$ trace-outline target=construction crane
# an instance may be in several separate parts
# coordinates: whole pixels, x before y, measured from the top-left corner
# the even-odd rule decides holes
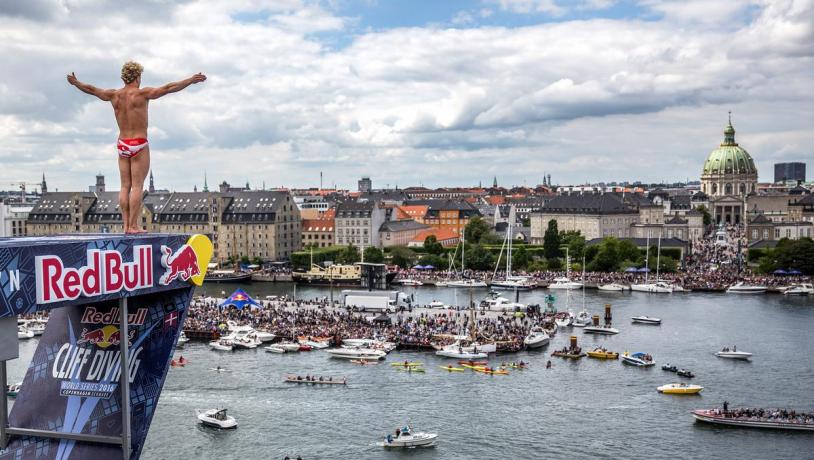
[[[21,191],[21,204],[25,204],[26,200],[26,186],[33,186],[37,187],[41,185],[40,183],[18,182],[14,182],[9,185],[20,187],[19,188]]]

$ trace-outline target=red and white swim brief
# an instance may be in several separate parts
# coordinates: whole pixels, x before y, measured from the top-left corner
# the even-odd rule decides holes
[[[119,139],[117,146],[119,156],[126,159],[133,158],[143,149],[148,146],[148,140],[145,138],[133,138],[129,139]]]

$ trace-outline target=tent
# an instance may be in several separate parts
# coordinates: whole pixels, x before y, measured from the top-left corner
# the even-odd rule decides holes
[[[234,293],[221,304],[220,303],[219,308],[225,308],[223,307],[233,306],[239,310],[241,310],[247,306],[255,308],[263,308],[259,303],[249,296],[246,292],[241,289],[237,289]]]
[[[650,271],[648,268],[644,267],[643,267],[638,269],[638,272],[643,273],[647,273]]]
[[[778,269],[772,272],[775,275],[786,275],[790,273],[783,269]]]
[[[792,275],[800,275],[803,273],[796,269],[792,269],[788,271],[787,274]]]
[[[425,268],[423,265],[416,265],[412,268],[419,270],[421,270]]]
[[[626,269],[625,268],[624,272],[629,273],[637,273],[639,269],[635,267],[630,267]]]

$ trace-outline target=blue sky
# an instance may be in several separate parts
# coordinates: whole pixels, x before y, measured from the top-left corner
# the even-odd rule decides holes
[[[131,58],[145,64],[144,84],[153,87],[203,70],[210,80],[151,104],[149,133],[157,186],[181,191],[200,185],[207,170],[210,184],[223,181],[290,187],[315,186],[322,171],[326,183],[353,189],[359,176],[371,176],[375,184],[472,186],[496,176],[501,184],[538,184],[546,172],[559,184],[617,180],[666,181],[697,179],[706,155],[720,143],[728,111],[732,110],[738,141],[754,156],[762,180],[770,179],[773,162],[814,159],[814,80],[814,0],[529,0],[415,1],[202,0],[129,2],[57,0],[0,3],[0,149],[0,182],[36,181],[44,172],[52,188],[83,190],[100,171],[115,189],[118,176],[114,148],[117,130],[110,107],[66,85],[67,72],[100,87],[119,87],[118,68]],[[127,32],[138,22],[138,38]]]

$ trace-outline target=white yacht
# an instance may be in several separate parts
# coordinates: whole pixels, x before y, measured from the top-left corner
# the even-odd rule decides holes
[[[412,426],[406,425],[399,430],[397,434],[390,434],[386,435],[383,441],[379,445],[386,448],[403,448],[430,447],[435,445],[438,435],[434,433],[412,432]]]
[[[216,351],[233,351],[233,344],[231,340],[225,339],[220,339],[220,340],[209,342],[209,347]]]
[[[536,328],[532,328],[528,335],[524,338],[524,343],[528,349],[535,349],[540,348],[548,344],[550,340],[549,335],[539,327],[534,327]]]
[[[365,360],[381,360],[385,358],[387,354],[384,351],[366,348],[346,348],[338,348],[326,350],[329,355],[334,358],[344,359]]]
[[[33,319],[26,322],[25,326],[36,336],[40,336],[44,333],[47,322],[47,320],[39,319]]]
[[[659,281],[654,283],[634,284],[631,285],[631,290],[637,292],[660,293],[673,293],[673,286],[670,284],[663,281]]]
[[[619,330],[610,326],[606,325],[588,325],[583,328],[584,333],[604,335],[614,335],[619,333]]]
[[[449,345],[436,352],[436,355],[449,358],[462,359],[483,359],[488,358],[488,354],[480,351],[467,351],[461,347],[457,346],[457,341],[455,344]]]
[[[270,332],[261,330],[255,330],[255,336],[259,341],[264,343],[267,342],[273,341],[276,337],[276,335]]]
[[[255,330],[248,326],[241,326],[240,328],[234,331],[230,338],[234,347],[246,349],[254,349],[263,343],[256,337]]]
[[[453,280],[446,283],[446,287],[457,288],[484,288],[488,287],[487,283],[483,281],[471,279],[463,279],[459,280]]]
[[[592,321],[591,320],[591,314],[586,310],[584,309],[578,313],[575,318],[572,324],[575,327],[585,327],[590,325]]]
[[[729,287],[726,291],[727,293],[738,294],[761,294],[766,293],[768,288],[766,286],[758,285],[749,285],[742,281]]]
[[[583,287],[583,283],[572,281],[566,277],[559,277],[554,279],[552,283],[547,287],[550,289],[575,290]]]
[[[624,285],[616,283],[610,283],[608,284],[603,284],[598,286],[598,290],[604,291],[615,292],[621,292],[627,290],[628,288]]]
[[[801,283],[799,284],[792,285],[783,290],[783,295],[814,295],[814,286],[810,283]]]
[[[301,340],[299,344],[309,346],[315,349],[324,349],[329,347],[329,345],[326,341],[308,340]]]
[[[18,339],[29,339],[34,337],[34,333],[25,326],[23,325],[19,325],[18,328]]]
[[[300,350],[300,346],[301,346],[299,343],[287,341],[283,341],[276,344],[274,346],[284,349],[287,352],[296,352]]]
[[[209,427],[221,429],[235,429],[238,425],[235,418],[226,414],[227,409],[209,409],[202,411],[197,411],[197,417],[200,423]]]
[[[572,325],[575,317],[571,310],[566,312],[561,312],[556,315],[554,319],[555,324],[560,328],[568,327]]]
[[[286,349],[281,347],[277,345],[271,345],[264,347],[264,350],[269,353],[273,353],[282,354],[287,352]]]
[[[414,287],[423,286],[423,282],[413,279],[401,279],[395,284],[399,284],[403,286],[410,286]]]
[[[533,289],[536,287],[536,283],[532,282],[528,277],[514,276],[510,276],[503,280],[493,280],[490,286],[495,289],[516,290],[524,291]]]
[[[527,305],[520,303],[512,302],[505,298],[498,296],[482,301],[481,305],[484,310],[500,312],[514,312],[517,310],[525,312],[527,309]]]
[[[536,283],[532,282],[529,277],[523,276],[512,276],[512,246],[513,238],[512,234],[513,226],[509,225],[507,228],[506,236],[503,242],[493,275],[491,285],[492,289],[527,290],[532,289],[536,287]],[[497,273],[500,266],[504,248],[506,249],[505,264],[505,275],[502,280],[497,278]]]
[[[189,340],[183,331],[179,334],[179,335],[178,339],[176,343],[176,348],[182,348]]]
[[[640,316],[632,317],[632,322],[635,323],[654,325],[661,325],[661,319],[659,318],[651,317],[642,315]]]
[[[721,358],[729,359],[744,360],[748,360],[752,357],[752,353],[740,351],[737,351],[734,349],[731,350],[727,348],[725,348],[720,351],[715,353],[715,355]]]

